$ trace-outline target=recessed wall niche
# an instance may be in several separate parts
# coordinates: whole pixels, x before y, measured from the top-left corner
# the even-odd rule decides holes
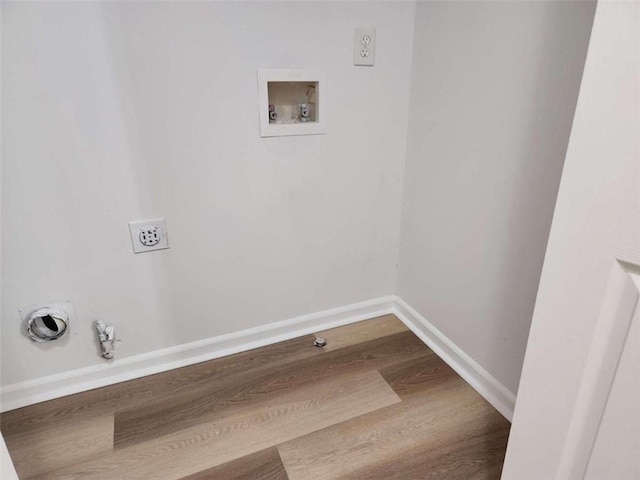
[[[326,85],[326,74],[321,70],[262,69],[258,73],[260,127],[261,137],[300,135],[326,134],[326,106],[327,102]]]

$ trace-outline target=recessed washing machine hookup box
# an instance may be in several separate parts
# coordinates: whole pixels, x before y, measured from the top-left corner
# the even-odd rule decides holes
[[[258,80],[260,127],[262,137],[298,135],[326,134],[326,106],[327,102],[326,81],[326,73],[320,70],[262,69],[258,73]]]

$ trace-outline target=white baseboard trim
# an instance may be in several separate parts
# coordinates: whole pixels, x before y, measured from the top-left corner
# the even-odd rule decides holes
[[[301,336],[391,313],[396,316],[506,418],[511,421],[517,397],[447,337],[398,296],[392,295],[298,317],[215,337],[115,360],[109,363],[95,365],[44,377],[8,385],[2,388],[0,395],[0,411],[7,411],[64,396],[150,375],[257,348]]]
[[[245,351],[320,331],[345,325],[394,312],[395,296],[388,296],[323,311],[215,337],[115,360],[109,363],[95,365],[44,377],[12,384],[2,387],[0,395],[0,411],[7,411],[64,396],[105,386]]]
[[[507,388],[474,360],[452,341],[401,298],[395,296],[394,314],[404,323],[428,346],[507,419],[512,422],[515,405],[516,395]]]

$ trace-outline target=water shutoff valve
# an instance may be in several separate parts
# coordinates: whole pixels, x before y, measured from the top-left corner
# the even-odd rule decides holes
[[[114,358],[115,342],[115,330],[113,326],[109,326],[105,325],[103,321],[96,321],[96,327],[102,351],[101,356],[106,359],[110,359]]]

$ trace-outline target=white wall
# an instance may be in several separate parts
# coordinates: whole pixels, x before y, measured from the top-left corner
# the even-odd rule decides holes
[[[639,174],[640,144],[638,136],[640,129],[640,4],[633,2],[599,1],[586,64],[541,279],[503,473],[504,480],[532,480],[568,477],[559,472],[564,451],[575,446],[565,442],[573,416],[591,344],[613,272],[618,271],[617,258],[640,266],[640,201]],[[639,423],[630,416],[638,413],[637,384],[624,384],[624,378],[630,373],[624,365],[638,353],[633,329],[627,344],[618,375],[623,379],[621,386],[616,379],[610,400],[612,406],[627,409],[617,389],[623,385],[625,397],[635,399],[635,408],[620,412],[629,415],[627,428],[616,432],[617,441],[633,438],[633,430]],[[628,468],[629,464],[603,465],[598,442],[612,438],[608,421],[617,422],[606,413],[594,454],[594,464],[588,478],[599,470],[607,473],[599,478],[627,480],[616,475]],[[637,460],[637,445],[625,444],[610,460],[621,462]]]
[[[118,355],[123,357],[394,293],[413,32],[414,3],[308,2],[113,3],[5,3],[2,8],[2,327],[2,383],[6,384],[100,363],[91,326],[96,318],[115,324],[121,340]],[[327,136],[261,139],[258,126],[256,68],[326,68],[328,77],[329,119]],[[76,335],[57,345],[36,345],[20,333],[17,308],[33,303],[70,298],[77,310]],[[171,250],[133,256],[127,221],[167,216]],[[353,28],[377,25],[376,67],[352,67]]]
[[[591,25],[594,4],[579,2],[418,2],[355,2],[202,2],[106,3],[6,3],[2,14],[2,300],[0,340],[3,385],[100,363],[91,326],[96,318],[117,325],[120,358],[397,292],[512,391],[516,390],[551,217]],[[258,68],[326,68],[328,76],[329,132],[327,136],[259,138],[256,75]],[[17,308],[39,302],[70,298],[77,310],[76,334],[55,345],[35,345],[20,332]],[[128,235],[127,221],[167,216],[171,250],[133,256]],[[352,67],[353,27],[377,25],[376,67]]]
[[[585,2],[422,2],[417,5],[411,96],[397,293],[514,393],[517,389],[537,288],[590,33],[594,4]]]

